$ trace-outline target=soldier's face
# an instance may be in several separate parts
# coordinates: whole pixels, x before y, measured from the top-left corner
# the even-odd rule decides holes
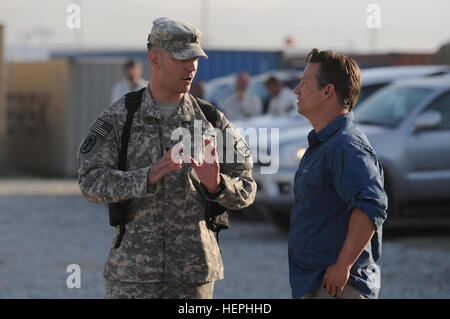
[[[169,54],[164,54],[161,58],[160,70],[161,74],[161,81],[164,87],[168,90],[173,93],[185,93],[189,92],[191,85],[196,73],[198,65],[198,57],[193,58],[184,60],[179,60],[173,57]]]

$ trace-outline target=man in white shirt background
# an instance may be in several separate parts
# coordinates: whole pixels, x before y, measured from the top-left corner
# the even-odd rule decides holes
[[[237,75],[236,84],[236,91],[230,96],[224,100],[220,106],[224,111],[227,117],[230,121],[239,120],[251,117],[262,114],[262,103],[259,97],[252,95],[247,89],[250,82],[250,78],[249,74],[245,72],[242,72]]]
[[[136,91],[142,88],[147,86],[149,80],[141,79],[142,69],[142,64],[135,60],[129,60],[124,66],[125,78],[113,85],[111,92],[111,103],[115,102],[128,92]]]
[[[271,75],[265,82],[265,86],[269,94],[269,99],[267,105],[267,109],[263,111],[268,114],[281,115],[286,114],[295,108],[297,99],[296,100],[296,96],[291,89],[283,86],[282,82],[275,77]]]

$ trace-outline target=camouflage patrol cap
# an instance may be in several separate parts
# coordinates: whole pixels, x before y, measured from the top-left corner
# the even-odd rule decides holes
[[[207,58],[207,56],[200,45],[200,40],[201,32],[195,27],[185,22],[173,20],[168,18],[162,17],[153,21],[153,26],[151,32],[148,37],[148,43],[155,46],[165,48],[175,59],[183,60],[198,57],[202,57]]]

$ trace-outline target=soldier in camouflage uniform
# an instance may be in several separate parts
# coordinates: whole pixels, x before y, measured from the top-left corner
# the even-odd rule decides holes
[[[180,141],[171,139],[173,131],[181,127],[193,137],[199,132],[195,124],[200,122],[201,134],[212,130],[213,126],[206,119],[194,97],[188,93],[198,65],[198,57],[207,57],[199,45],[200,32],[194,27],[186,23],[165,18],[159,18],[153,22],[153,28],[148,38],[149,60],[152,66],[152,80],[144,92],[140,106],[134,115],[128,144],[127,171],[117,170],[122,133],[127,113],[124,97],[103,111],[91,127],[78,153],[80,190],[88,200],[95,203],[110,203],[129,201],[130,220],[127,224],[121,245],[117,249],[111,248],[104,271],[106,298],[212,298],[214,282],[223,278],[223,266],[219,248],[213,232],[205,225],[205,206],[207,201],[216,202],[231,210],[239,210],[251,204],[255,198],[256,184],[251,175],[252,163],[250,151],[238,130],[228,130],[234,127],[221,112],[215,126],[226,136],[232,135],[233,142],[229,148],[224,142],[216,151],[214,134],[210,134],[201,150],[210,149],[210,160],[201,161],[201,155],[185,156],[190,162],[172,157],[172,148],[181,146]],[[218,155],[222,152],[240,154],[244,161],[218,163]],[[117,226],[113,242],[120,234]]]

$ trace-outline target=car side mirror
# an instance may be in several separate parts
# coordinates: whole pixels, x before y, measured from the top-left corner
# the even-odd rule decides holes
[[[440,112],[435,110],[429,110],[419,115],[415,122],[414,132],[415,131],[416,132],[438,128],[440,125],[442,120],[442,116]]]

